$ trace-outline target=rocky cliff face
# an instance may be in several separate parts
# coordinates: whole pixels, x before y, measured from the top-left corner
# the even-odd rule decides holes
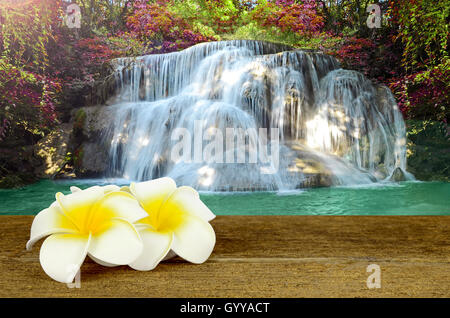
[[[65,167],[69,160],[67,155],[70,151],[71,143],[71,138],[73,130],[73,123],[65,123],[67,124],[62,124],[45,137],[40,140],[34,147],[34,152],[41,160],[42,164],[36,167],[35,174],[40,178],[53,178],[58,175],[61,170]]]
[[[78,177],[99,177],[104,176],[108,168],[108,154],[109,146],[103,137],[103,133],[113,120],[111,112],[108,112],[107,106],[91,106],[81,108],[74,112],[73,118],[74,122],[73,140],[74,140],[72,147],[74,149],[73,156],[73,163],[75,172]]]

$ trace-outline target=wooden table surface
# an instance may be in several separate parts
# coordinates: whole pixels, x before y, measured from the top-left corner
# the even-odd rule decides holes
[[[70,288],[49,278],[39,264],[39,243],[30,251],[24,250],[33,216],[0,216],[0,297],[7,297],[450,297],[450,216],[218,216],[212,223],[217,235],[217,244],[209,260],[201,265],[193,265],[178,259],[162,263],[153,271],[139,272],[125,266],[104,268],[87,259],[81,269],[81,288]],[[368,275],[366,269],[369,264],[378,264],[381,269],[381,289],[368,289],[366,283]]]

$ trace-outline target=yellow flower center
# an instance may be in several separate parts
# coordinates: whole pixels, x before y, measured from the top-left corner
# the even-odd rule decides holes
[[[108,209],[99,208],[91,202],[87,203],[79,202],[72,203],[68,208],[68,205],[64,206],[58,198],[59,203],[60,201],[60,206],[69,220],[73,223],[81,234],[97,234],[105,229],[105,225],[109,223],[107,221],[115,216],[114,212]]]
[[[171,203],[168,199],[164,204],[162,208],[157,212],[153,212],[147,211],[149,214],[149,216],[139,221],[141,223],[148,224],[157,231],[163,233],[172,232],[176,230],[180,225],[184,223],[185,219],[185,213],[180,210],[177,205]]]

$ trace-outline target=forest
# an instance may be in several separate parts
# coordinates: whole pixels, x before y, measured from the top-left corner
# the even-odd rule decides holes
[[[108,67],[110,61],[116,58],[175,52],[203,42],[242,39],[275,42],[299,49],[319,51],[337,58],[344,68],[359,71],[375,83],[386,85],[393,93],[407,125],[407,145],[408,169],[420,180],[449,180],[450,147],[448,121],[450,117],[450,63],[448,46],[450,18],[450,0],[398,0],[386,1],[364,0],[247,0],[170,0],[166,1],[94,0],[63,1],[53,0],[0,0],[0,187],[7,188],[21,186],[35,181],[40,177],[36,170],[42,160],[36,153],[35,144],[74,118],[74,126],[82,123],[84,114],[76,111],[81,107],[105,103],[103,89],[111,71]],[[64,164],[76,166],[77,149],[66,149]],[[381,11],[372,10],[374,3]]]

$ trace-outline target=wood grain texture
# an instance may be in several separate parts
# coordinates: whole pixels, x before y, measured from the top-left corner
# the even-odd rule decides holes
[[[102,267],[87,259],[83,266],[81,274],[81,288],[70,288],[49,278],[39,264],[39,243],[30,251],[24,250],[33,216],[0,216],[0,297],[7,297],[450,297],[450,217],[446,216],[218,216],[212,223],[217,235],[217,243],[211,258],[202,265],[189,264],[178,258],[161,264],[155,270],[148,272],[139,272],[125,266],[110,268]],[[366,266],[374,263],[381,267],[381,289],[368,289],[366,285]]]

